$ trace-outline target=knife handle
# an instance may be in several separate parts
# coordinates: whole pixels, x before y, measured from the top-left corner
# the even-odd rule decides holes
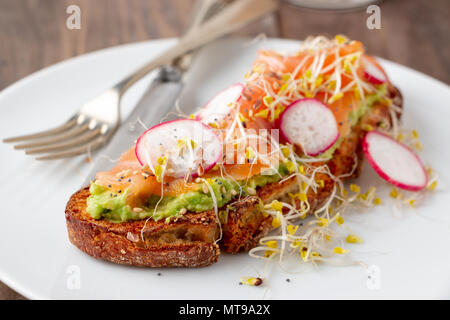
[[[122,122],[121,129],[123,129],[127,124],[136,122],[139,119],[141,123],[146,125],[148,128],[160,122],[163,117],[174,107],[176,101],[180,94],[183,87],[183,84],[181,80],[181,74],[176,68],[167,66],[158,70],[158,74],[135,107],[125,120]]]

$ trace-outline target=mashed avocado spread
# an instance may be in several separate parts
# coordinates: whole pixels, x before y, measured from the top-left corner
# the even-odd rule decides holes
[[[136,212],[128,205],[126,201],[128,193],[127,190],[118,195],[111,196],[111,191],[107,188],[92,181],[90,188],[90,192],[91,196],[87,199],[87,212],[95,219],[99,219],[104,218],[113,222],[123,222],[133,220],[139,220],[151,217],[153,220],[169,219],[179,216],[181,211],[185,208],[188,212],[200,212],[214,209],[214,203],[210,193],[205,193],[200,183],[199,191],[191,191],[176,197],[164,197],[156,208],[156,206],[161,197],[154,195],[150,197],[146,205],[141,212]],[[235,182],[229,179],[221,178],[215,178],[207,180],[213,190],[218,208],[222,207],[231,201],[232,199],[240,194],[242,189],[242,195],[247,195],[247,188],[254,188],[261,187],[269,183],[278,181],[287,174],[287,170],[284,166],[280,166],[279,170],[279,174],[269,175],[257,175],[246,181]],[[246,189],[241,187],[245,185]]]

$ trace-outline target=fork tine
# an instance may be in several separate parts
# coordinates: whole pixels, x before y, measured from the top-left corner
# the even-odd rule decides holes
[[[65,149],[69,149],[83,144],[87,144],[96,137],[101,134],[101,129],[97,128],[86,133],[80,136],[75,137],[65,142],[59,143],[52,145],[44,147],[25,150],[25,153],[29,155],[34,154],[38,154],[47,153],[55,151],[64,151]]]
[[[50,136],[61,132],[66,131],[73,127],[76,123],[77,119],[74,117],[60,126],[52,129],[46,130],[32,134],[25,135],[7,138],[2,140],[5,143],[17,142],[21,141],[39,138]]]
[[[75,136],[78,136],[89,130],[89,124],[85,123],[84,125],[78,126],[73,127],[73,128],[51,137],[40,139],[36,142],[20,144],[14,146],[15,149],[29,149],[43,146],[47,146],[66,140]]]
[[[103,146],[106,141],[105,137],[104,136],[100,136],[94,140],[90,143],[71,149],[62,152],[58,152],[43,156],[41,156],[34,159],[39,160],[54,160],[73,157],[79,155],[87,153],[94,150],[98,149]]]

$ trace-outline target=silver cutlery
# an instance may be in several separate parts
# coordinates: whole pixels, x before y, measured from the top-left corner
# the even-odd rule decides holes
[[[105,92],[85,104],[66,122],[60,126],[52,129],[32,134],[4,139],[3,142],[9,143],[26,142],[15,145],[15,149],[24,149],[27,154],[43,155],[35,159],[42,160],[50,160],[71,157],[89,152],[104,146],[116,131],[120,124],[120,101],[127,89],[150,72],[164,66],[175,64],[180,68],[183,60],[189,60],[189,56],[185,54],[229,33],[236,30],[258,18],[277,9],[278,5],[278,0],[238,0],[226,5],[223,9],[201,25],[194,19],[193,28],[182,37],[175,46],[164,52]],[[205,11],[213,10],[213,5],[217,0],[207,0],[206,4],[212,7]],[[165,70],[159,74],[164,75]],[[150,108],[156,108],[151,104]]]

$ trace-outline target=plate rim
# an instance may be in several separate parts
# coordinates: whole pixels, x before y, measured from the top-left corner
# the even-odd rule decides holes
[[[75,64],[86,59],[90,59],[96,56],[102,55],[113,51],[154,44],[167,45],[175,42],[177,38],[161,38],[159,39],[147,40],[123,44],[109,47],[93,51],[63,60],[32,73],[10,84],[0,91],[0,102],[7,96],[14,93],[17,90],[31,82],[39,80],[40,77],[45,77],[49,74],[62,69],[69,65]],[[14,276],[4,271],[0,263],[0,280],[10,288],[29,299],[38,300],[45,300],[50,298],[36,292],[27,285],[20,282],[20,280],[14,279]],[[377,57],[383,63],[393,65],[405,71],[414,73],[419,77],[425,78],[430,81],[435,85],[443,87],[450,91],[450,86],[444,82],[420,71],[418,71],[402,64],[388,60],[383,58]],[[234,37],[217,40],[223,42],[234,42],[250,41],[255,38],[247,37]],[[270,37],[266,41],[277,41],[292,44],[301,42],[301,40]]]

